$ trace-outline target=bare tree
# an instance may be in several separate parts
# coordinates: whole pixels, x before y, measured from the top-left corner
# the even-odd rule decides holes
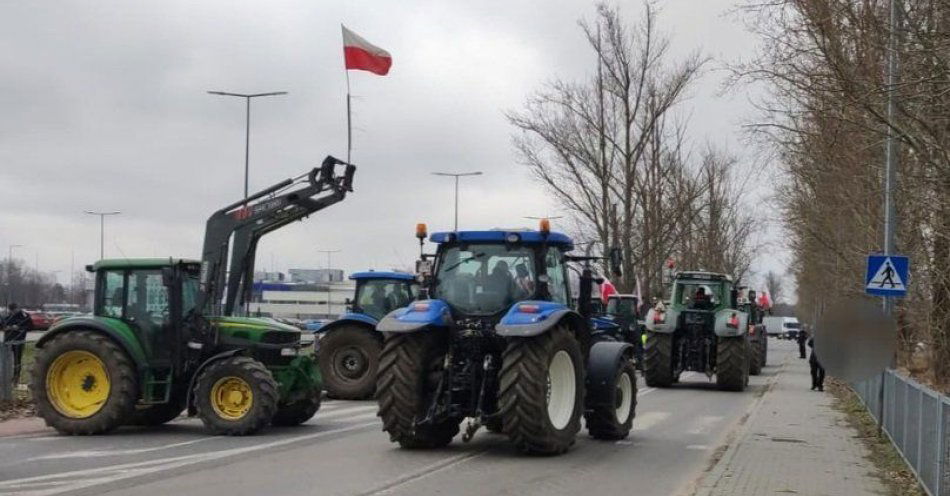
[[[778,304],[784,295],[784,291],[783,282],[781,276],[773,271],[769,270],[764,277],[764,286],[772,300],[773,304]]]

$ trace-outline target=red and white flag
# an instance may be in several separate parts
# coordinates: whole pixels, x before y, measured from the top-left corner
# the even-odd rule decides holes
[[[343,43],[344,47],[345,68],[348,70],[362,70],[371,72],[378,75],[387,75],[392,64],[392,59],[390,54],[385,50],[372,44],[357,34],[342,26]]]
[[[759,295],[757,304],[762,308],[767,309],[771,308],[773,302],[770,295],[767,291],[762,291]]]
[[[616,288],[610,280],[605,277],[603,281],[600,285],[601,297],[604,303],[604,304],[608,304],[609,296],[613,294],[617,294]]]

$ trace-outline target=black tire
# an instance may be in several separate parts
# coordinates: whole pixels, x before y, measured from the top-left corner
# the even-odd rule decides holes
[[[318,360],[328,396],[332,398],[355,400],[371,398],[375,390],[382,345],[380,340],[371,330],[353,325],[345,325],[329,332],[319,340]]]
[[[605,440],[620,440],[628,437],[636,411],[637,398],[636,369],[634,364],[629,360],[624,360],[612,382],[609,386],[611,393],[608,401],[585,412],[585,421],[589,434],[596,439]],[[625,375],[630,382],[628,384],[633,387],[629,397],[630,402],[625,419],[618,418],[618,410],[624,401],[623,393],[620,386]]]
[[[584,407],[584,363],[579,344],[571,332],[566,328],[559,326],[541,335],[527,338],[511,338],[503,356],[503,363],[500,375],[499,400],[500,412],[503,423],[503,431],[520,451],[530,454],[550,455],[566,452],[575,441]],[[574,399],[573,410],[562,428],[557,428],[550,417],[548,404],[550,367],[560,352],[565,352],[572,362],[574,373]]]
[[[138,394],[138,386],[135,366],[126,353],[111,339],[101,334],[91,331],[67,331],[53,338],[37,351],[36,359],[32,372],[32,391],[38,415],[43,418],[47,425],[64,434],[77,435],[89,435],[106,433],[125,423],[133,412]],[[101,361],[108,378],[108,392],[105,402],[98,411],[84,418],[71,417],[61,413],[53,403],[47,390],[48,375],[51,367],[57,358],[72,350],[90,353]],[[98,386],[93,383],[82,388]],[[88,375],[84,382],[90,380]]]
[[[199,417],[208,431],[213,434],[219,435],[240,436],[253,434],[265,428],[271,421],[277,411],[278,395],[277,384],[271,373],[263,364],[252,358],[243,356],[232,356],[212,363],[203,370],[197,380],[194,392],[195,398],[194,403]],[[251,397],[249,409],[245,412],[229,419],[213,407],[212,393],[216,384],[229,378],[237,378],[249,388]]]
[[[423,416],[441,375],[447,346],[444,337],[428,331],[406,334],[392,334],[385,339],[381,354],[377,385],[378,416],[382,418],[383,430],[389,434],[392,441],[407,449],[431,449],[448,445],[459,431],[459,425],[462,419],[447,419],[435,424],[416,425],[416,420]]]
[[[673,372],[673,360],[672,353],[673,343],[672,334],[648,332],[644,353],[644,375],[647,385],[651,387],[670,387],[676,379]]]
[[[184,409],[182,402],[173,399],[169,403],[143,406],[137,406],[129,418],[125,425],[138,426],[156,426],[164,424],[175,419],[181,414]]]
[[[762,335],[761,352],[760,350],[761,358],[761,363],[763,367],[767,366],[768,360],[768,336],[765,332],[764,327],[761,331]]]
[[[757,336],[758,337],[747,336],[750,355],[749,366],[749,375],[753,375],[756,376],[761,374],[762,366],[761,348],[759,344],[761,337]]]
[[[716,379],[718,387],[723,390],[736,391],[743,391],[748,383],[750,355],[749,343],[745,335],[735,337],[717,337],[717,352]]]
[[[312,418],[320,408],[321,402],[321,391],[316,389],[310,397],[298,400],[290,404],[279,406],[277,411],[273,418],[271,424],[278,426],[296,426],[301,424]]]
[[[496,416],[484,420],[484,425],[487,431],[495,434],[499,434],[503,433],[503,423],[501,418]]]

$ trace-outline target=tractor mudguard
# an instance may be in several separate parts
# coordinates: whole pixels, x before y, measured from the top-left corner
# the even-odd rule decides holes
[[[658,312],[655,308],[651,308],[648,312],[645,320],[646,330],[657,333],[671,333],[675,331],[680,312],[676,310],[668,309],[662,312]],[[662,318],[658,323],[657,319],[662,313]]]
[[[624,360],[630,360],[635,348],[629,343],[614,341],[600,341],[593,344],[590,349],[587,362],[585,408],[590,409],[598,405],[602,405],[611,401],[611,388],[614,387],[613,381]]]
[[[404,308],[394,310],[381,319],[375,329],[381,332],[402,333],[407,333],[419,331],[429,327],[450,327],[453,322],[448,304],[441,300],[432,299],[416,301]]]
[[[563,304],[546,301],[522,301],[514,304],[495,327],[497,335],[505,337],[528,337],[540,335],[558,324],[563,320],[575,316],[581,318],[578,314]]]
[[[148,368],[146,356],[141,344],[134,332],[127,324],[117,319],[101,317],[74,317],[63,320],[51,327],[37,342],[35,346],[40,349],[49,341],[56,336],[66,332],[81,330],[89,330],[101,333],[109,337],[119,345],[133,361],[140,372]]]
[[[196,413],[193,402],[193,393],[196,381],[204,369],[212,363],[221,359],[226,358],[242,353],[244,349],[232,349],[215,355],[205,360],[194,372],[189,380],[188,392],[186,396],[186,407],[189,417]]]
[[[612,332],[620,330],[620,325],[612,320],[606,318],[598,317],[592,317],[590,320],[594,331],[605,332]]]
[[[715,324],[714,331],[717,336],[724,337],[732,337],[745,334],[747,330],[748,314],[739,310],[726,308],[715,313]]]
[[[343,315],[338,319],[324,325],[314,332],[314,334],[322,334],[337,328],[344,324],[357,324],[361,326],[365,326],[372,330],[376,328],[378,321],[375,319],[365,314],[355,313],[348,313]]]

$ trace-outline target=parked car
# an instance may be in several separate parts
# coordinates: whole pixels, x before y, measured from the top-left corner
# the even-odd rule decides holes
[[[33,311],[27,310],[27,312],[30,316],[32,322],[33,330],[37,330],[44,331],[48,329],[53,323],[53,319],[45,313],[41,311],[37,310]]]

